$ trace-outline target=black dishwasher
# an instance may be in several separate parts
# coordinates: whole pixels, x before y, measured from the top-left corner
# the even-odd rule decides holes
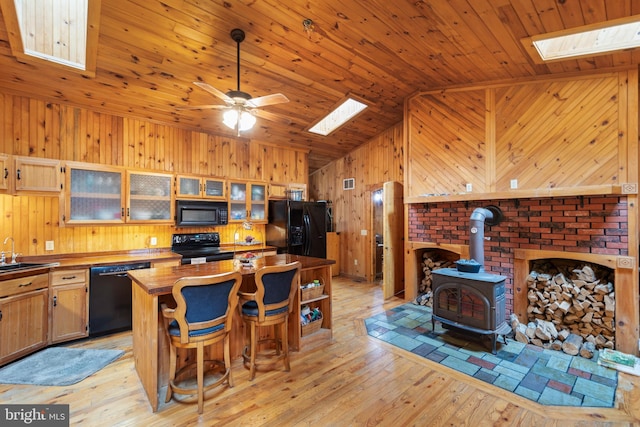
[[[149,268],[150,262],[142,262],[129,264],[94,267],[90,269],[89,310],[89,336],[93,337],[131,329],[132,323],[132,281],[127,275],[127,271],[131,270]]]

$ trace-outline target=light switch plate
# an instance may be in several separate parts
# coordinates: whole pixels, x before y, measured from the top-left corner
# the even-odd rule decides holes
[[[152,246],[156,246],[157,244],[157,237],[151,237],[150,240],[150,245]]]
[[[516,179],[512,179],[510,182],[510,188],[513,189],[517,189],[518,187],[518,180]]]
[[[46,241],[45,244],[45,250],[50,251],[54,250],[54,241]]]
[[[466,192],[472,192],[472,185],[471,183],[467,183],[466,186]]]

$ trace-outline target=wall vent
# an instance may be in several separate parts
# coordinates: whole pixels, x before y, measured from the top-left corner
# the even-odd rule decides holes
[[[343,190],[353,190],[355,187],[355,178],[350,178],[346,179],[343,179]]]

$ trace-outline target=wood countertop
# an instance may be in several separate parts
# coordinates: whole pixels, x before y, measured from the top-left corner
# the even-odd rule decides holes
[[[241,266],[237,266],[233,260],[211,262],[202,264],[184,265],[172,267],[163,267],[129,271],[127,273],[134,283],[138,284],[143,290],[149,294],[170,294],[175,281],[182,277],[212,275],[237,270],[245,276],[253,275],[258,267],[270,265],[280,265],[296,261],[300,261],[304,270],[335,264],[334,260],[286,254],[266,256],[255,260],[255,268],[246,268]]]
[[[171,251],[171,248],[158,248],[154,249],[143,249],[127,251],[120,251],[93,253],[63,254],[53,255],[28,256],[18,257],[21,262],[49,264],[55,263],[56,265],[47,267],[52,269],[69,268],[88,268],[96,266],[116,265],[143,262],[181,261],[182,256]],[[258,252],[275,250],[275,247],[265,246],[256,247],[248,246],[244,246],[240,248],[236,248],[238,252],[245,252],[249,251]],[[220,253],[234,253],[234,246],[226,244],[221,246]]]
[[[21,261],[25,262],[56,263],[58,264],[51,268],[88,268],[96,266],[126,264],[130,263],[180,260],[181,256],[167,249],[150,249],[116,252],[90,253],[64,254],[41,256],[29,256],[21,257]]]

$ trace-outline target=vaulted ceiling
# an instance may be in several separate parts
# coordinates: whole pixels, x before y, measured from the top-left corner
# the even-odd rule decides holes
[[[95,74],[82,73],[52,64],[14,57],[9,41],[13,26],[0,19],[0,91],[80,106],[117,115],[135,117],[235,138],[235,133],[222,125],[220,110],[179,110],[183,106],[223,103],[218,99],[192,83],[196,81],[205,82],[224,92],[237,89],[236,46],[229,33],[234,28],[244,29],[247,38],[241,45],[240,82],[242,90],[256,97],[282,92],[291,102],[264,107],[265,111],[288,117],[291,123],[283,124],[259,118],[254,128],[243,137],[308,150],[310,173],[342,156],[403,119],[403,100],[414,92],[504,80],[637,64],[640,60],[639,51],[628,51],[585,59],[569,60],[540,65],[527,52],[520,39],[540,34],[640,14],[640,0],[285,0],[90,0],[100,10],[91,27],[98,30],[97,45],[88,46],[96,53]],[[329,136],[321,137],[305,131],[349,94],[369,104],[369,109]],[[7,0],[1,0],[3,18],[7,18]]]

